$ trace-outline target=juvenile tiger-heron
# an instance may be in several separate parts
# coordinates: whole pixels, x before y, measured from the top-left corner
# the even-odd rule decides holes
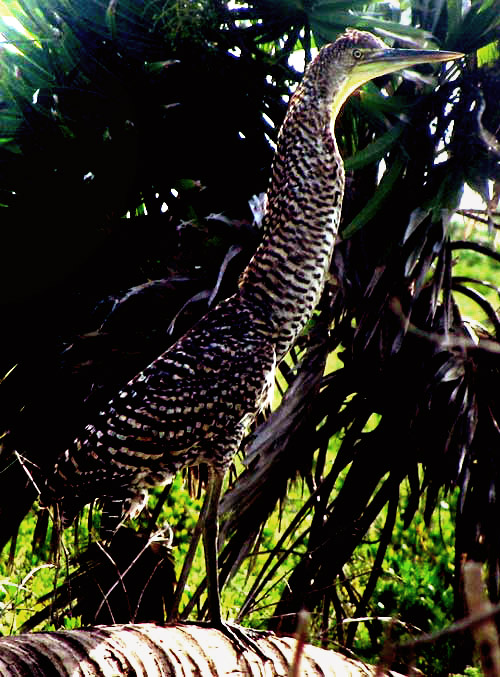
[[[167,483],[183,467],[206,463],[209,470],[207,497],[199,520],[203,527],[209,606],[212,625],[232,634],[221,618],[217,571],[217,510],[224,474],[250,423],[271,398],[276,367],[288,352],[311,317],[321,295],[330,264],[341,213],[344,190],[344,170],[333,132],[335,121],[342,104],[356,88],[373,78],[420,63],[448,61],[463,55],[452,52],[392,49],[370,33],[350,30],[322,49],[307,68],[303,79],[293,95],[279,136],[268,190],[262,242],[240,278],[237,292],[213,308],[189,331],[120,390],[59,459],[54,476],[48,479],[42,500],[58,505],[63,524],[69,524],[84,505],[97,498],[112,500],[117,507],[117,520],[129,513],[148,488]]]

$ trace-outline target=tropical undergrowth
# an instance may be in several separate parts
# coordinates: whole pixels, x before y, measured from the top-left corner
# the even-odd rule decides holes
[[[369,84],[347,103],[335,129],[348,174],[341,233],[327,286],[317,314],[288,360],[281,365],[279,406],[251,432],[222,502],[220,575],[226,612],[241,621],[293,634],[301,608],[311,610],[311,639],[376,658],[385,638],[431,630],[465,614],[459,583],[463,556],[483,563],[491,600],[500,599],[498,521],[499,362],[498,257],[490,236],[498,227],[498,35],[500,18],[497,0],[400,4],[320,1],[273,0],[176,2],[14,0],[1,3],[18,17],[22,31],[3,21],[2,32],[10,47],[0,52],[0,207],[2,214],[0,401],[0,526],[3,629],[162,618],[172,599],[174,568],[179,569],[204,493],[204,469],[151,498],[150,512],[124,530],[110,558],[122,562],[136,588],[120,596],[115,572],[94,538],[100,510],[85,511],[78,524],[79,562],[74,562],[74,529],[65,534],[61,551],[46,513],[37,504],[37,484],[100,406],[234,287],[261,236],[248,202],[266,188],[274,143],[301,66],[322,45],[350,25],[379,32],[397,46],[432,46],[467,53],[467,58],[439,68],[425,66]],[[478,239],[452,225],[466,183],[489,205],[474,216],[485,230]],[[473,653],[465,640],[448,652],[441,643],[416,659],[433,674],[468,663]],[[204,615],[203,564],[198,554],[182,598],[181,613],[192,618]],[[38,602],[55,582],[58,592]],[[14,568],[6,568],[10,547]]]

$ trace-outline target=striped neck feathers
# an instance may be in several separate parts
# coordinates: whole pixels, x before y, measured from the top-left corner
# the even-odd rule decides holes
[[[286,117],[279,134],[267,199],[266,215],[264,219],[265,235],[254,256],[240,278],[240,294],[265,308],[275,327],[278,358],[287,352],[311,316],[321,294],[330,262],[340,217],[344,187],[344,170],[333,134],[334,118],[339,107],[336,103],[336,96],[343,86],[345,78],[341,68],[336,67],[334,45],[329,45],[321,51],[307,69],[302,81],[291,99]]]

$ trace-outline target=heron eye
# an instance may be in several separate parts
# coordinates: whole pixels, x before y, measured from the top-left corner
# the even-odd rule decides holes
[[[361,59],[362,55],[362,51],[359,49],[354,49],[352,53],[353,57],[357,60]]]

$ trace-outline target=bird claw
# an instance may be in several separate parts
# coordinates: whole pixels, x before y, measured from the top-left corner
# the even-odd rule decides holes
[[[263,651],[255,640],[250,637],[250,634],[265,636],[269,633],[248,628],[244,628],[235,624],[230,624],[221,620],[217,622],[196,622],[196,624],[203,625],[219,631],[229,640],[236,650],[238,654],[243,654],[249,650],[255,653],[263,661],[271,660],[271,657]]]
[[[264,661],[270,660],[270,656],[265,653],[260,647],[257,642],[250,637],[250,632],[242,627],[241,626],[229,624],[222,621],[215,627],[220,631],[232,642],[238,653],[242,654],[249,650],[253,651],[256,654]]]

